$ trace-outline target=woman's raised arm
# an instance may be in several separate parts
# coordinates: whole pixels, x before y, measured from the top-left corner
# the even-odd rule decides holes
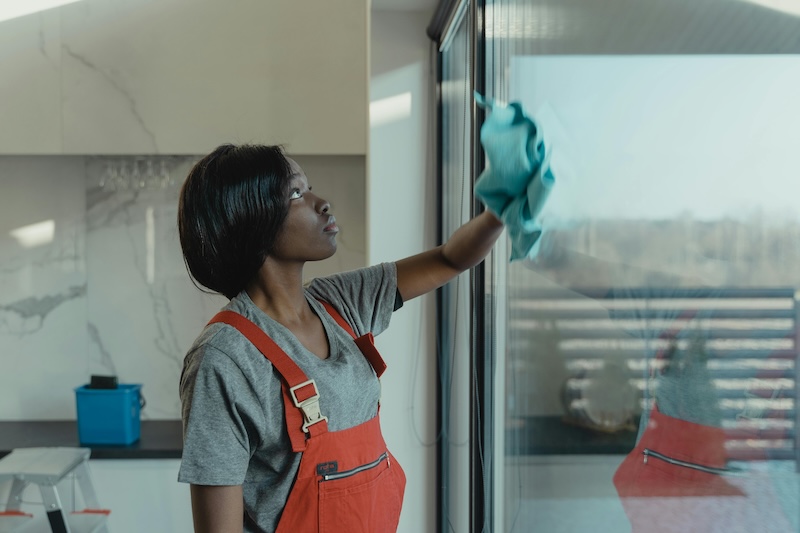
[[[496,216],[487,210],[466,223],[456,230],[446,243],[428,251],[397,261],[397,286],[404,302],[440,287],[464,271],[480,263],[488,253],[503,230],[503,226]]]

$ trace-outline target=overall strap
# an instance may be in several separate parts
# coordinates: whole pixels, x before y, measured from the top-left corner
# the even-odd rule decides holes
[[[217,313],[209,322],[209,324],[220,322],[228,324],[236,328],[271,362],[282,378],[282,387],[287,428],[293,451],[298,452],[306,449],[306,433],[313,437],[327,431],[327,418],[321,414],[319,406],[319,392],[313,379],[309,379],[296,363],[260,328],[241,314],[228,310]]]
[[[357,346],[373,368],[378,378],[383,374],[387,367],[382,357],[374,346],[374,338],[371,332],[358,338],[351,327],[331,304],[322,300],[318,300],[337,323],[352,336]]]

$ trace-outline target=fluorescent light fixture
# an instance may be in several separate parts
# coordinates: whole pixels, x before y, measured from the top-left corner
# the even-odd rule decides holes
[[[53,241],[55,229],[55,220],[47,220],[41,222],[21,227],[10,231],[10,235],[18,241],[24,248],[30,248],[49,243]]]
[[[81,0],[0,0],[0,22],[42,11],[53,8],[76,2]]]
[[[374,127],[382,125],[409,117],[411,115],[412,103],[412,95],[410,91],[402,94],[374,101],[370,103],[370,125]]]
[[[744,0],[752,4],[778,11],[791,15],[800,16],[800,0]]]

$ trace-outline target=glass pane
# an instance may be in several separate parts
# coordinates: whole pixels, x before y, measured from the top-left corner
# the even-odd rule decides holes
[[[797,46],[800,18],[760,2],[697,2],[694,16],[674,2],[656,2],[640,8],[628,2],[584,2],[492,2],[486,7],[494,98],[521,102],[544,129],[557,181],[541,219],[545,229],[536,258],[508,264],[506,249],[496,251],[493,285],[502,296],[496,318],[498,445],[494,499],[497,531],[530,532],[799,531],[800,497],[796,427],[797,293],[800,286],[800,185],[795,153],[800,141],[795,125],[800,121],[800,56],[784,53]],[[720,21],[736,22],[736,32]]]
[[[469,325],[470,309],[469,278],[466,272],[442,289],[442,318],[439,328],[438,364],[443,407],[445,414],[439,438],[443,446],[445,495],[443,513],[445,531],[468,531],[469,523],[470,411],[463,408],[469,404],[470,366],[469,362],[470,342]],[[471,98],[470,89],[470,57],[469,8],[467,14],[461,21],[448,49],[442,53],[442,211],[442,239],[444,240],[469,217],[471,192],[470,173],[471,148],[469,135]]]

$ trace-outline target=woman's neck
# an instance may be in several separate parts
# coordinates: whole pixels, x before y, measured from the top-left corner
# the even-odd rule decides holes
[[[267,259],[256,277],[246,290],[253,303],[273,319],[285,325],[295,324],[307,319],[311,310],[306,299],[303,284],[303,264],[294,264],[288,265],[275,263]]]

